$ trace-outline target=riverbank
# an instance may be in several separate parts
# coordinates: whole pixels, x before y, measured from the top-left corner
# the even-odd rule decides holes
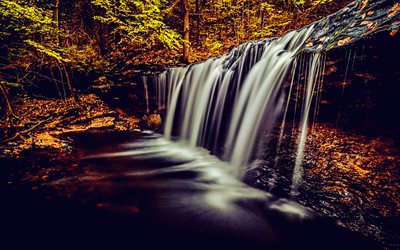
[[[56,149],[62,151],[66,151],[71,150],[71,139],[68,138],[68,134],[72,133],[104,131],[131,131],[139,128],[140,118],[129,116],[112,109],[95,94],[81,94],[77,98],[55,99],[18,98],[13,105],[15,116],[9,115],[3,115],[0,121],[0,132],[1,136],[0,147],[0,154],[3,157],[18,157],[24,150],[37,149]]]

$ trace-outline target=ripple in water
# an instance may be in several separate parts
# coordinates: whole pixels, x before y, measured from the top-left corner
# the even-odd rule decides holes
[[[239,249],[256,249],[268,247],[275,249],[290,249],[299,246],[315,249],[328,242],[336,249],[341,246],[364,245],[359,236],[338,227],[319,216],[316,212],[299,204],[250,187],[236,179],[232,173],[232,166],[212,155],[202,148],[190,148],[181,143],[168,141],[156,134],[138,134],[132,142],[120,144],[116,141],[108,146],[107,152],[84,149],[79,149],[84,153],[83,166],[84,170],[82,175],[64,178],[54,181],[50,185],[60,197],[70,197],[97,210],[106,211],[114,216],[122,216],[127,224],[122,229],[138,233],[140,242],[152,246],[170,246],[178,248],[204,248],[211,245]],[[108,228],[109,235],[118,234],[121,228]],[[134,222],[129,222],[132,218],[136,218]],[[120,242],[130,239],[125,237]],[[367,243],[367,247],[375,246]]]

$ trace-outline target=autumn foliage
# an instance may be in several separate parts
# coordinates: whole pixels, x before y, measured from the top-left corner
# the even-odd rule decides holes
[[[1,99],[6,100],[1,104],[10,104],[8,97],[10,89],[18,88],[30,96],[30,86],[41,86],[37,83],[47,82],[56,87],[59,97],[64,98],[75,95],[77,86],[87,84],[106,74],[112,75],[118,72],[123,72],[139,65],[174,65],[184,61],[194,62],[225,53],[233,47],[250,40],[259,39],[282,35],[290,30],[296,29],[331,13],[344,6],[349,0],[334,1],[330,0],[292,0],[288,1],[274,0],[192,0],[188,1],[174,0],[77,0],[71,1],[49,0],[2,0],[0,4],[0,73]],[[189,28],[189,32],[183,37],[184,18]],[[183,59],[183,48],[184,43],[187,50]],[[185,19],[185,13],[189,15],[189,20]]]

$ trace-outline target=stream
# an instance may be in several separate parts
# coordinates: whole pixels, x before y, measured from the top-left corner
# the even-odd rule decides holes
[[[201,148],[194,150],[183,145],[165,140],[161,135],[147,131],[131,134],[84,134],[74,137],[77,150],[55,160],[50,151],[34,152],[36,161],[30,166],[15,159],[11,162],[2,162],[2,206],[1,215],[2,225],[6,230],[2,232],[3,242],[15,247],[37,247],[49,249],[60,244],[67,247],[99,247],[152,249],[163,247],[200,249],[222,247],[237,249],[291,249],[295,248],[320,249],[356,248],[377,249],[378,245],[372,241],[336,225],[312,210],[297,203],[251,187],[232,177],[230,165],[209,154]],[[21,169],[16,173],[15,168]]]

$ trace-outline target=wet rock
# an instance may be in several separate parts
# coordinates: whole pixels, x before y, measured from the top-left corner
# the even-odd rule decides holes
[[[147,123],[149,127],[161,127],[162,124],[161,117],[159,114],[153,114],[151,115],[150,115],[148,120]]]
[[[152,130],[157,131],[161,131],[162,127],[162,120],[160,114],[152,114],[149,116],[144,115],[142,118],[142,122],[143,126]]]

